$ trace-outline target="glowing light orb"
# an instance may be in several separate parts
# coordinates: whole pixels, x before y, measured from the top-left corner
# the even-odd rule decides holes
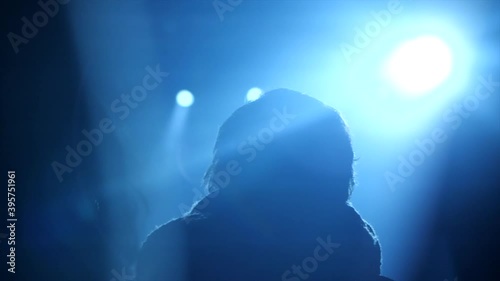
[[[259,88],[255,87],[248,90],[246,97],[246,100],[251,102],[257,100],[263,93],[263,91]]]
[[[179,106],[184,107],[190,107],[194,102],[194,97],[192,93],[190,91],[186,90],[183,90],[179,91],[176,97],[176,101]]]
[[[439,38],[432,36],[424,36],[406,42],[401,45],[390,58],[384,70],[386,76],[398,89],[411,96],[417,96],[429,91],[441,84],[450,74],[452,67],[452,53],[447,45]]]

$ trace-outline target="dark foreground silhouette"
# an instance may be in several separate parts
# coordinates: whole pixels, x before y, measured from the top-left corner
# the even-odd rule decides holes
[[[195,204],[190,212],[182,217],[171,221],[154,231],[143,245],[137,264],[137,280],[142,281],[179,280],[187,281],[202,280],[218,281],[261,280],[330,280],[355,281],[390,280],[380,276],[381,252],[374,230],[356,211],[348,202],[354,185],[352,164],[354,156],[348,131],[341,117],[335,110],[308,96],[288,90],[281,89],[269,92],[259,99],[238,109],[220,128],[214,149],[214,158],[205,176],[205,186],[208,192],[207,197]]]

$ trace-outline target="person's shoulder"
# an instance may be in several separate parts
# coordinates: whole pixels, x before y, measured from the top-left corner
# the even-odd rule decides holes
[[[198,215],[188,215],[174,219],[158,227],[150,233],[142,245],[138,256],[136,270],[137,276],[137,280],[181,280],[180,275],[184,273],[181,268],[185,265],[187,256],[185,254],[189,248],[190,230],[192,225],[196,224],[202,217]]]
[[[198,214],[189,214],[182,217],[170,220],[170,221],[158,227],[150,233],[145,241],[142,246],[143,250],[151,247],[156,248],[156,246],[168,243],[168,241],[175,240],[180,240],[187,237],[188,232],[191,226],[196,223],[204,217]]]

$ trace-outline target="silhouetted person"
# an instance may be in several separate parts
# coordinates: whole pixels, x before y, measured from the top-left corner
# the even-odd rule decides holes
[[[267,93],[259,99],[243,106],[234,112],[221,127],[215,144],[213,161],[205,176],[205,185],[209,193],[206,198],[196,203],[188,214],[180,218],[173,220],[154,231],[143,245],[137,265],[137,276],[139,281],[179,280],[189,281],[208,280],[212,281],[271,280],[297,281],[302,280],[355,280],[359,281],[388,280],[380,276],[381,254],[379,243],[371,226],[363,220],[349,202],[354,183],[352,169],[354,156],[348,131],[340,115],[333,109],[313,98],[290,90],[281,89]]]

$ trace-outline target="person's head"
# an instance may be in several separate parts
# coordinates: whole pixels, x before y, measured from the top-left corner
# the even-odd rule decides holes
[[[220,128],[213,152],[213,160],[205,175],[205,184],[210,192],[232,190],[232,192],[258,192],[272,192],[268,189],[297,192],[306,196],[314,190],[316,195],[320,191],[331,200],[345,202],[349,199],[353,186],[353,160],[354,156],[350,138],[346,124],[336,110],[309,96],[286,89],[278,89],[266,93],[262,97],[239,108],[226,120]]]

